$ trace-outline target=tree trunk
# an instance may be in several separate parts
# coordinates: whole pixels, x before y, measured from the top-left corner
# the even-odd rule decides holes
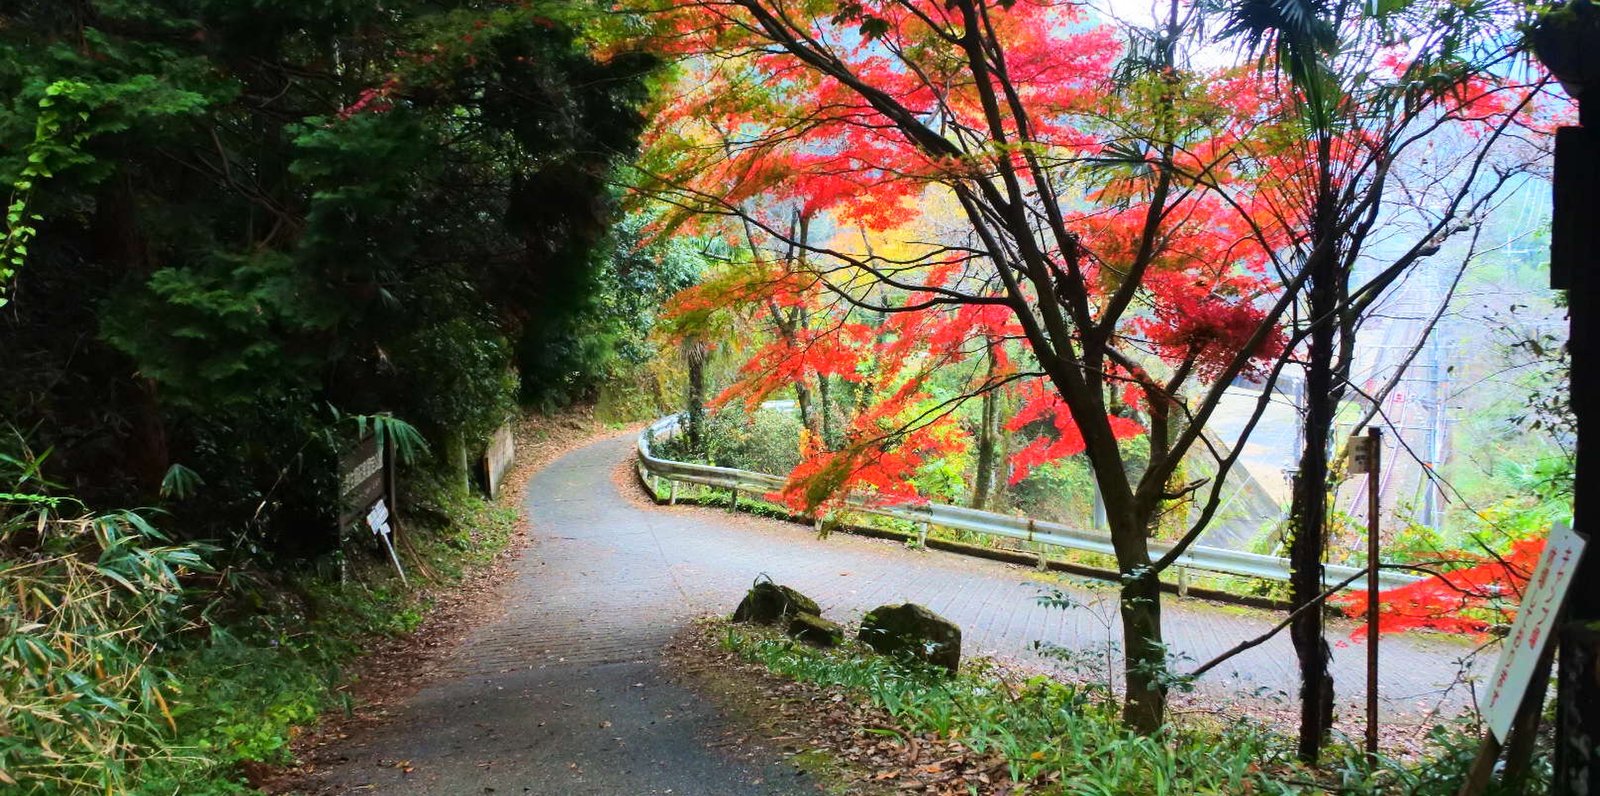
[[[988,508],[996,488],[1000,431],[999,414],[999,392],[992,389],[985,392],[982,397],[975,484],[971,502],[972,507],[980,510]],[[995,342],[991,340],[987,346],[988,366],[986,381],[992,383],[996,375],[998,360],[994,347]]]
[[[93,256],[102,262],[114,264],[135,279],[143,281],[152,270],[147,244],[142,233],[130,175],[118,171],[104,182],[96,194],[91,234]],[[135,375],[126,385],[128,400],[127,444],[123,446],[125,457],[123,465],[136,482],[140,492],[153,499],[159,493],[162,482],[171,461],[164,419],[155,381]]]
[[[1600,789],[1600,652],[1593,626],[1600,621],[1600,551],[1593,531],[1600,492],[1600,305],[1600,280],[1585,261],[1568,273],[1569,341],[1571,406],[1577,435],[1572,525],[1588,542],[1579,560],[1567,602],[1567,624],[1559,637],[1556,734],[1552,793],[1562,796],[1593,793]],[[1600,107],[1600,99],[1589,97],[1579,107],[1585,133],[1574,134],[1564,130],[1559,134],[1556,166],[1558,185],[1573,182],[1589,190],[1600,170],[1600,145],[1590,139],[1600,122],[1592,117]],[[1582,201],[1558,204],[1556,222],[1562,228],[1552,245],[1591,256],[1580,233],[1593,217],[1594,195],[1585,193]]]
[[[830,383],[830,377],[826,374],[818,373],[818,400],[817,413],[819,417],[819,426],[821,438],[821,443],[824,449],[832,450],[833,444],[832,409]]]
[[[818,428],[815,415],[815,409],[812,403],[810,389],[803,379],[797,379],[794,384],[797,405],[802,425],[812,433],[818,433]]]
[[[1311,331],[1305,380],[1304,445],[1294,483],[1290,515],[1290,612],[1295,611],[1315,600],[1323,590],[1323,557],[1325,546],[1327,511],[1328,453],[1338,399],[1343,391],[1335,387],[1333,360],[1337,327],[1332,316],[1338,297],[1333,278],[1337,258],[1324,254],[1306,265],[1313,270],[1307,313],[1316,327]],[[1289,628],[1301,671],[1301,713],[1298,754],[1304,763],[1315,765],[1332,724],[1334,685],[1328,666],[1332,654],[1324,635],[1323,613],[1321,608],[1302,611]]]
[[[1157,574],[1149,571],[1147,560],[1144,574],[1128,579],[1121,590],[1121,615],[1124,633],[1126,697],[1123,708],[1123,722],[1137,733],[1148,735],[1158,731],[1164,722],[1167,685],[1167,663],[1161,626],[1159,580]]]
[[[708,354],[704,341],[692,338],[684,342],[684,357],[687,370],[686,429],[690,450],[697,454],[704,454],[704,436],[706,393],[705,367]]]
[[[1132,489],[1116,437],[1103,419],[1108,414],[1102,385],[1090,382],[1087,390],[1074,390],[1053,378],[1075,419],[1083,416],[1100,422],[1079,422],[1086,457],[1105,501],[1110,537],[1122,582],[1118,603],[1123,632],[1125,695],[1122,719],[1127,728],[1145,736],[1157,732],[1164,725],[1168,679],[1167,657],[1161,625],[1159,572],[1153,569],[1148,536],[1162,496]],[[1163,412],[1152,412],[1147,428],[1153,451],[1165,442]]]
[[[459,488],[464,492],[471,492],[471,459],[468,452],[466,437],[458,427],[452,427],[444,433],[444,446],[452,485]]]

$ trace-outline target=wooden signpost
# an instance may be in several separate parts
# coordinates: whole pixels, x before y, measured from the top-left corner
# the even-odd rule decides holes
[[[1377,757],[1379,720],[1378,715],[1379,628],[1380,503],[1382,455],[1381,430],[1375,426],[1370,426],[1365,437],[1352,436],[1349,446],[1351,474],[1367,474],[1368,518],[1368,539],[1367,670],[1367,700],[1366,754],[1375,762]]]
[[[392,537],[400,525],[396,514],[394,459],[392,445],[379,446],[376,435],[368,434],[339,459],[340,501],[338,520],[341,540],[345,531],[359,523],[364,523],[367,529],[379,537],[403,583],[407,583],[406,575],[397,555]]]
[[[1571,583],[1584,547],[1584,539],[1563,524],[1553,527],[1537,566],[1522,598],[1517,615],[1501,652],[1484,709],[1485,718],[1490,730],[1502,744],[1506,741],[1516,713],[1529,686],[1538,660],[1551,636],[1561,604]]]
[[[487,492],[490,498],[497,497],[506,475],[514,460],[514,441],[509,422],[497,429],[491,437],[484,455],[482,464]]]
[[[365,516],[373,504],[387,495],[388,479],[387,457],[378,444],[375,435],[367,435],[358,442],[355,447],[340,457],[339,465],[340,485],[340,500],[339,527],[342,532]]]
[[[1538,694],[1541,702],[1545,690],[1543,680],[1548,678],[1550,657],[1545,654],[1568,590],[1572,583],[1585,547],[1585,539],[1563,523],[1552,528],[1543,552],[1520,601],[1516,618],[1501,650],[1483,712],[1489,731],[1483,742],[1471,773],[1459,792],[1460,796],[1478,796],[1487,786],[1502,748],[1510,744],[1515,733],[1534,731],[1517,719],[1531,711],[1536,715],[1543,705],[1526,703],[1530,694]]]

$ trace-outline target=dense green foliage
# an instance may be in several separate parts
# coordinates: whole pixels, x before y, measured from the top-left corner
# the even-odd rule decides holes
[[[635,148],[651,58],[634,54],[594,55],[556,11],[481,2],[257,3],[244,0],[22,2],[0,28],[0,178],[14,187],[4,254],[13,277],[0,279],[9,302],[0,323],[0,411],[49,456],[49,474],[94,507],[153,504],[175,465],[192,474],[189,499],[171,506],[183,534],[300,555],[330,548],[334,458],[350,436],[341,416],[387,412],[411,422],[436,443],[476,445],[509,414],[519,387],[525,397],[554,402],[583,393],[627,344],[617,327],[655,292],[674,289],[683,277],[656,280],[651,253],[609,237],[616,208],[609,175]]]
[[[623,366],[648,359],[648,309],[695,274],[692,254],[614,227],[621,213],[612,174],[635,153],[653,57],[603,50],[580,26],[587,5],[415,0],[264,3],[251,0],[23,0],[0,11],[0,175],[9,191],[0,255],[0,610],[0,789],[36,793],[243,793],[241,764],[286,762],[292,733],[339,700],[342,667],[374,637],[410,631],[420,619],[427,592],[504,547],[513,519],[464,494],[462,465],[524,400],[549,405],[586,397]],[[338,457],[369,430],[401,451],[402,549],[413,589],[400,587],[371,534],[337,528]]]

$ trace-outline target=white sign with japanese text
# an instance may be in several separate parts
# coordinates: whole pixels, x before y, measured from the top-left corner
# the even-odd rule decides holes
[[[1515,621],[1503,647],[1492,679],[1484,713],[1490,729],[1501,742],[1505,741],[1544,647],[1550,640],[1557,616],[1574,574],[1585,544],[1584,539],[1564,524],[1558,524],[1553,527],[1543,552],[1522,597]]]
[[[371,508],[366,519],[368,525],[374,533],[385,535],[389,534],[388,520],[390,516],[387,506],[383,500],[379,499]]]

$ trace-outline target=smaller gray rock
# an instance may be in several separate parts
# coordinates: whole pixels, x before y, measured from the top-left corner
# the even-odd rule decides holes
[[[899,605],[885,605],[877,608],[865,615],[857,638],[880,654],[899,657],[907,657],[946,669],[949,673],[954,674],[960,664],[961,632],[958,626],[920,605],[907,603]]]
[[[737,608],[731,619],[736,622],[753,622],[761,624],[773,624],[782,619],[802,613],[820,617],[820,609],[815,601],[791,588],[768,581],[756,582],[748,592]]]
[[[842,643],[844,636],[843,628],[839,624],[809,613],[797,613],[790,618],[786,631],[788,635],[800,641],[822,648],[832,648]]]

